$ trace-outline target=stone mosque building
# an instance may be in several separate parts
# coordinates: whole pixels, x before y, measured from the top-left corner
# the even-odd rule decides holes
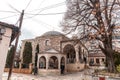
[[[50,31],[45,33],[41,36],[39,36],[33,39],[29,39],[25,40],[22,41],[21,54],[21,64],[22,62],[22,57],[25,43],[27,42],[31,42],[32,44],[32,62],[34,65],[35,57],[36,49],[37,45],[39,45],[39,49],[38,58],[37,62],[38,74],[47,75],[51,74],[56,75],[60,75],[62,73],[72,72],[76,72],[81,70],[84,69],[85,63],[87,63],[88,58],[88,54],[87,50],[78,39],[71,39],[67,37],[63,34],[59,32],[55,31]]]

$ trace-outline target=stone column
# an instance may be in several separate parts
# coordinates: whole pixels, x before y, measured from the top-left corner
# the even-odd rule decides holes
[[[48,69],[49,65],[49,57],[46,57],[46,69]]]
[[[37,66],[39,70],[39,58],[42,56],[38,55]]]
[[[94,58],[94,64],[96,64],[96,58]]]
[[[100,66],[103,65],[102,58],[99,59],[100,65]]]
[[[66,63],[67,65],[66,59],[67,61],[66,55],[64,56],[65,60],[65,73],[67,73],[67,66]]]
[[[60,71],[61,67],[61,56],[59,56],[58,59],[58,68]]]
[[[19,69],[23,68],[22,67],[22,63],[20,61],[19,65]]]
[[[36,47],[33,42],[31,42],[32,46],[32,63],[35,63],[34,60],[35,62],[35,54],[36,50],[35,52]],[[35,65],[36,64],[34,64],[34,65]]]
[[[76,58],[76,62],[79,63],[79,50],[78,45],[75,46]]]

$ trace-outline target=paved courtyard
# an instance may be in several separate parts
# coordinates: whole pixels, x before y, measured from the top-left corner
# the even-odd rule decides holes
[[[13,73],[11,79],[14,80],[92,80],[92,77],[87,75],[86,76],[81,74],[80,72],[78,73],[69,74],[65,75],[55,76],[43,76],[37,75],[35,76],[31,74],[27,75],[29,74],[21,74]],[[4,73],[2,79],[3,80],[7,80],[7,77],[8,73]]]
[[[89,75],[83,75],[85,74],[81,72],[77,72],[77,73],[68,74],[57,76],[44,76],[36,75],[36,76],[32,74],[21,74],[13,73],[11,79],[12,80],[101,80],[99,78],[94,76],[95,77],[93,77]],[[3,80],[7,80],[8,73],[4,73],[2,79]],[[105,80],[120,80],[120,78],[110,78],[106,77]]]

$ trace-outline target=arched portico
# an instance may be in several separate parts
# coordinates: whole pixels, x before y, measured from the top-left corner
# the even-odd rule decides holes
[[[49,60],[49,65],[48,69],[58,69],[58,58],[55,56],[51,56]]]
[[[75,63],[76,59],[76,55],[74,46],[70,44],[68,44],[64,47],[63,52],[65,55],[66,53],[67,63],[67,64],[71,63]]]
[[[40,66],[37,66],[41,68],[38,68],[38,74],[45,75],[50,75],[48,74],[53,75],[53,74],[56,75],[60,75],[61,73],[61,65],[64,65],[64,73],[66,70],[66,61],[65,63],[66,59],[66,56],[63,54],[56,53],[58,54],[52,53],[41,53],[43,54],[38,54],[38,60],[39,58],[38,62],[39,60],[38,65]],[[43,66],[44,63],[44,68]]]
[[[39,69],[46,69],[46,58],[43,56],[39,58]]]
[[[82,49],[83,48],[80,41],[78,40],[70,40],[66,41],[63,41],[61,45],[62,45],[61,49],[62,47],[62,51],[66,56],[66,71],[69,72],[74,72],[78,71],[82,69],[84,69],[84,64],[85,66],[84,59],[84,55]]]

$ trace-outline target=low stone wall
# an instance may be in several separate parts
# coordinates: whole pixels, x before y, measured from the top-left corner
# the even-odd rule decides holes
[[[75,64],[67,64],[67,70],[65,71],[70,72],[77,72],[81,70],[83,70],[85,65],[83,64],[77,63],[73,63]]]
[[[58,69],[38,69],[38,74],[43,75],[60,75],[60,70]]]
[[[32,69],[24,69],[14,68],[13,67],[12,72],[17,73],[31,74],[32,73]],[[4,71],[5,72],[9,72],[9,68],[5,68]]]

